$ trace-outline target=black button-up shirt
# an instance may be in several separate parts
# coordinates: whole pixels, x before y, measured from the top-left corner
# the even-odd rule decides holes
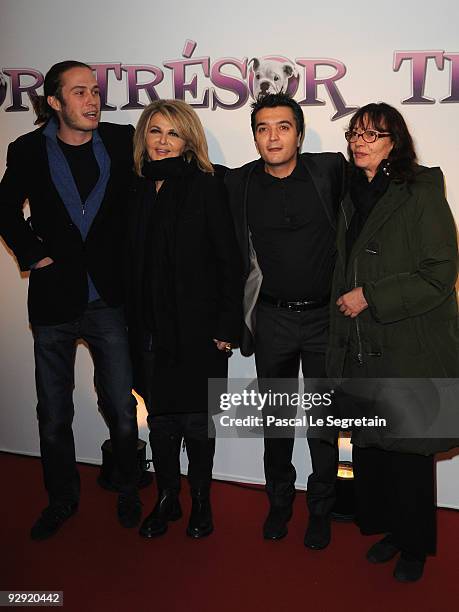
[[[317,299],[323,298],[329,295],[336,250],[334,231],[330,224],[323,205],[308,171],[300,162],[289,176],[279,179],[265,172],[263,163],[261,159],[252,175],[248,195],[248,221],[252,240],[263,275],[263,282],[261,291],[274,297],[286,300]]]

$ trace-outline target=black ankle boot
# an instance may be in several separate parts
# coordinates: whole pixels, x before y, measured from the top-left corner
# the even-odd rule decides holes
[[[414,555],[404,551],[402,551],[401,555],[397,562],[393,574],[396,580],[404,583],[417,581],[422,577],[426,558],[425,555]]]
[[[277,540],[281,539],[287,535],[288,531],[287,525],[292,515],[292,503],[288,503],[283,505],[279,505],[271,504],[270,507],[269,512],[263,524],[263,538],[269,540]]]
[[[212,512],[210,502],[209,489],[203,490],[192,491],[192,508],[188,526],[186,532],[188,536],[198,539],[209,535],[213,532]]]
[[[158,500],[152,512],[146,518],[143,522],[140,528],[139,533],[142,537],[151,538],[163,535],[168,530],[168,521],[175,521],[181,518],[182,514],[180,503],[178,497],[178,491],[165,489],[159,492]]]
[[[380,563],[384,563],[394,558],[400,551],[400,549],[397,545],[392,535],[388,534],[383,539],[371,546],[366,555],[366,559],[372,563],[378,564]]]

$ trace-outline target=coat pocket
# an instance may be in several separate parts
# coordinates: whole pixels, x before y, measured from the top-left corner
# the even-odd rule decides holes
[[[61,309],[62,297],[66,290],[62,285],[61,271],[59,264],[55,263],[31,271],[29,279],[28,300],[29,317],[32,322],[37,321],[45,323],[50,323],[59,321],[61,314]]]

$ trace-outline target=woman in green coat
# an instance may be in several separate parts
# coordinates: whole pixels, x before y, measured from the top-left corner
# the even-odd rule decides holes
[[[444,194],[443,176],[439,168],[427,168],[417,165],[413,142],[403,117],[396,109],[384,103],[362,106],[351,119],[346,136],[350,161],[349,191],[343,203],[338,231],[338,258],[333,282],[330,345],[327,360],[329,377],[372,380],[363,384],[352,382],[360,395],[359,404],[367,413],[373,405],[368,396],[387,392],[387,378],[396,379],[454,378],[459,376],[457,300],[455,286],[457,275],[457,244],[454,220]],[[433,453],[445,449],[438,439],[427,440],[413,434],[410,439],[387,439],[366,428],[353,431],[353,454],[359,527],[364,534],[385,533],[384,539],[370,548],[366,558],[373,563],[383,563],[401,553],[394,571],[395,578],[404,582],[417,580],[422,576],[426,555],[435,552],[436,539]],[[418,380],[411,383],[413,394],[425,405],[416,411],[403,406],[414,431],[422,431],[433,418],[429,414],[432,382]],[[411,385],[405,379],[399,386],[398,397],[405,397]]]

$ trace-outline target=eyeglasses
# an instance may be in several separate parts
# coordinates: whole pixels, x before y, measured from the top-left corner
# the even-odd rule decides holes
[[[345,132],[345,139],[350,143],[356,143],[361,136],[363,141],[367,143],[373,143],[379,138],[387,137],[392,134],[389,132],[379,132],[375,130],[366,130],[362,132],[358,132],[354,130],[350,130]]]

